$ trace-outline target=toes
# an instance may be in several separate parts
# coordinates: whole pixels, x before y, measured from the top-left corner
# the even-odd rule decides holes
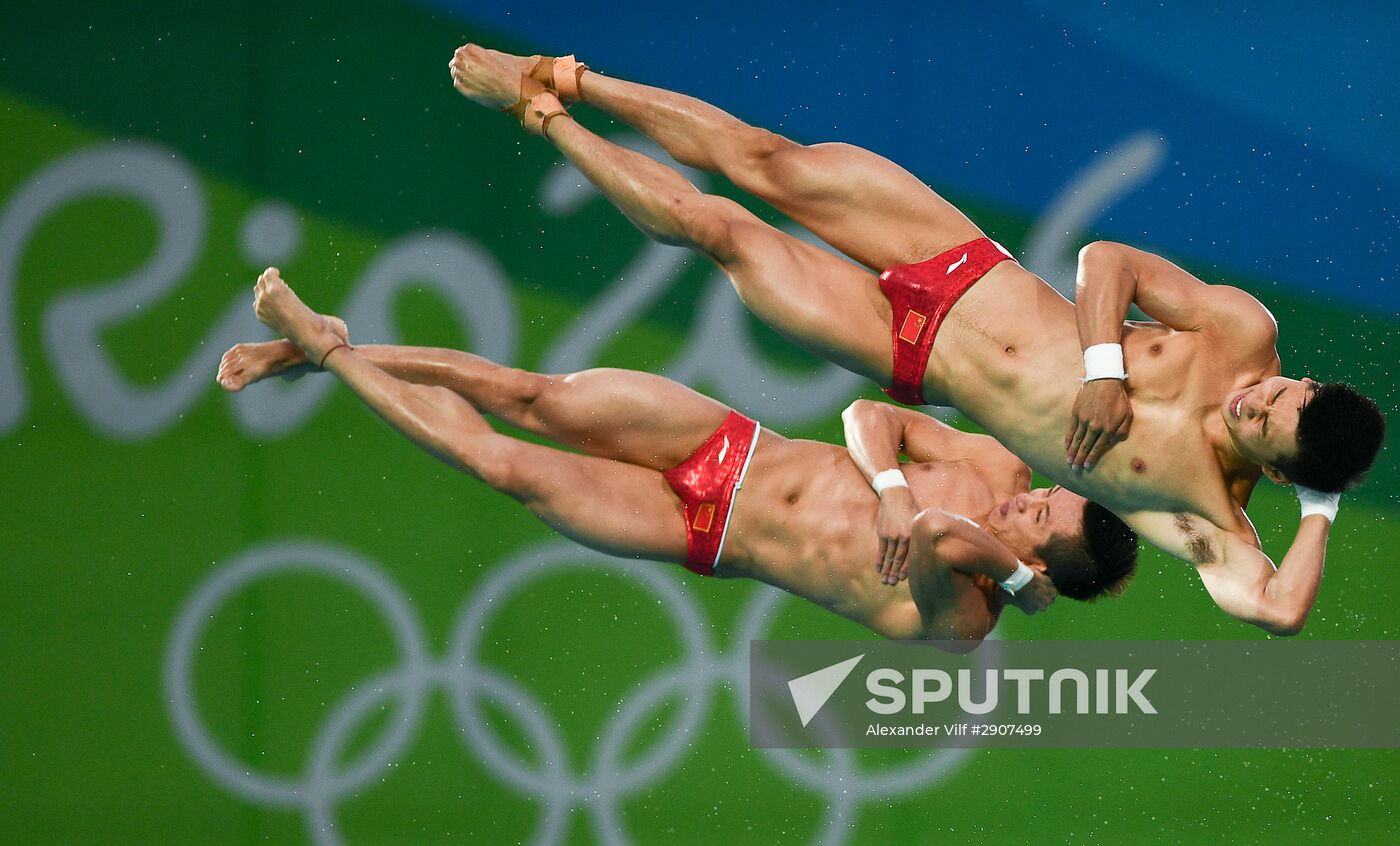
[[[469,43],[458,47],[454,53],[453,60],[451,64],[456,67],[464,69],[469,64],[475,62],[479,62],[485,54],[485,50],[477,45]]]
[[[242,368],[221,368],[217,375],[216,380],[221,387],[228,391],[237,391],[240,386],[237,381],[243,372]]]

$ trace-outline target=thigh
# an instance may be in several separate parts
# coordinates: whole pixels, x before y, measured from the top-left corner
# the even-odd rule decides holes
[[[572,454],[533,444],[518,444],[507,491],[521,501],[534,514],[564,536],[592,549],[625,557],[682,562],[686,558],[687,542],[683,505],[658,471],[623,462],[585,455]]]
[[[851,258],[877,271],[893,265],[921,261],[984,235],[979,228],[958,209],[900,166],[867,150],[847,144],[829,143],[809,146],[793,145],[773,154],[761,172],[758,186],[745,186]]]
[[[879,287],[875,274],[755,219],[735,224],[731,229],[732,254],[721,264],[744,303],[754,315],[802,348],[883,385],[888,385],[892,374],[891,307]]]
[[[556,378],[532,405],[526,421],[526,428],[560,443],[598,457],[621,461],[653,470],[667,470],[685,461],[720,425],[731,411],[727,406],[684,385],[658,375],[621,369],[598,368]]]

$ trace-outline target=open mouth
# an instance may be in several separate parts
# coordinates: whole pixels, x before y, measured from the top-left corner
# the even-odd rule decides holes
[[[1240,411],[1245,394],[1241,394],[1235,401],[1232,406],[1232,415],[1237,422],[1240,418]]]

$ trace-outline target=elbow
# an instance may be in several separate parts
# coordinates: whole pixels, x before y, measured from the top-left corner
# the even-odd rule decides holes
[[[936,508],[928,508],[916,515],[911,526],[911,542],[927,550],[936,551],[947,539],[952,526],[953,519],[948,513]]]
[[[872,409],[881,404],[867,399],[857,399],[846,407],[842,414],[843,421],[851,421],[869,413]]]
[[[969,634],[960,634],[958,640],[949,640],[944,637],[928,639],[935,648],[948,653],[958,655],[969,655],[981,646],[984,638]]]
[[[1272,635],[1278,637],[1292,637],[1301,633],[1305,626],[1308,614],[1306,609],[1301,611],[1283,611],[1272,613],[1257,621],[1256,624]]]
[[[1079,250],[1078,258],[1081,263],[1087,261],[1110,256],[1117,252],[1120,245],[1110,241],[1098,240],[1086,244]]]
[[[1092,283],[1097,282],[1101,285],[1103,281],[1117,278],[1117,273],[1124,265],[1124,260],[1120,245],[1113,242],[1103,241],[1094,241],[1081,248],[1078,254],[1078,270],[1076,280],[1076,288],[1087,288]]]

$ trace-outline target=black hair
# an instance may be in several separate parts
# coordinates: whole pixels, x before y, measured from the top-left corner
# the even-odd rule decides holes
[[[1078,536],[1054,538],[1042,548],[1040,556],[1047,566],[1047,574],[1061,595],[1085,602],[1104,596],[1118,596],[1125,590],[1135,571],[1138,552],[1138,534],[1111,511],[1092,501],[1086,501],[1081,532]]]
[[[1358,482],[1374,462],[1384,438],[1385,420],[1375,401],[1343,383],[1322,383],[1316,385],[1311,397],[1300,410],[1297,431],[1298,454],[1294,457],[1276,461],[1274,466],[1292,482],[1313,489],[1330,493],[1339,493]]]

